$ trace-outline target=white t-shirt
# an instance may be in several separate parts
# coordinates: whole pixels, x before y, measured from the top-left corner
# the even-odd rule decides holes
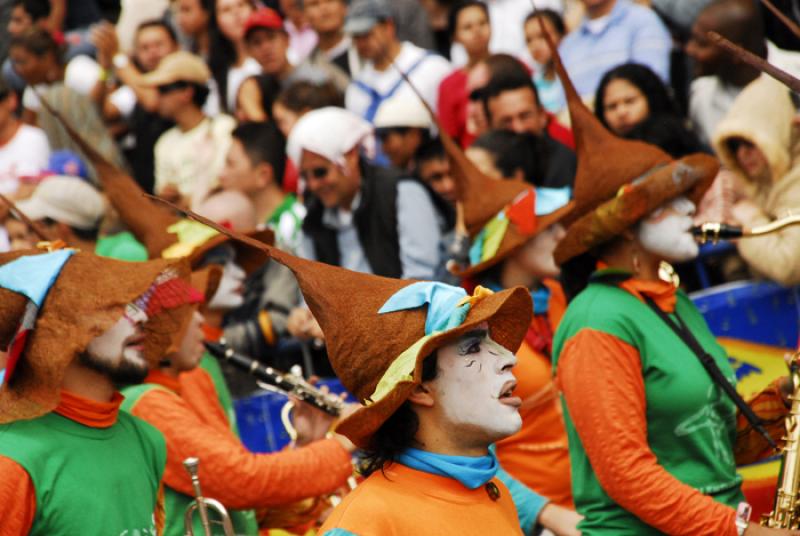
[[[50,154],[50,149],[47,137],[41,129],[28,125],[22,124],[10,141],[0,147],[0,193],[5,194],[13,193],[17,190],[21,177],[36,176],[47,167]]]
[[[236,99],[239,88],[246,78],[260,74],[262,71],[260,64],[252,57],[247,57],[241,66],[230,68],[227,75],[227,90],[226,101],[228,109],[231,113],[236,109]]]
[[[403,42],[401,50],[394,63],[407,74],[414,85],[421,93],[427,103],[436,111],[438,96],[438,89],[441,81],[454,70],[450,63],[442,57],[431,53],[408,42]],[[403,81],[396,68],[391,65],[382,71],[376,70],[372,63],[368,63],[350,85],[347,89],[345,101],[346,108],[362,117],[366,117],[366,113],[371,103],[371,96],[358,86],[355,81],[362,83],[385,96],[400,82],[402,86],[393,93],[392,98],[404,92],[414,96],[413,90]],[[412,67],[422,59],[420,63],[411,71]]]
[[[231,143],[231,133],[236,125],[235,119],[227,115],[221,114],[212,119],[207,117],[190,131],[182,132],[177,126],[170,129],[160,136],[154,148],[155,164],[155,189],[157,193],[168,184],[176,185],[183,196],[190,197],[192,207],[202,201],[218,183],[218,179]]]

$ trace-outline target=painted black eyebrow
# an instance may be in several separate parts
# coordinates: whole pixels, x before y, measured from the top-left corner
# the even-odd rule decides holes
[[[488,337],[488,329],[476,329],[467,332],[459,338],[459,342],[461,342],[470,339],[484,339]]]

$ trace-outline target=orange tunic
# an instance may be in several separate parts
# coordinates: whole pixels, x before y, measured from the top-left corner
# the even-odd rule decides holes
[[[419,471],[395,462],[381,471],[375,471],[337,506],[318,532],[323,536],[328,532],[338,534],[333,529],[343,529],[345,534],[361,536],[406,536],[521,535],[521,531],[515,508],[509,490],[496,478],[486,485],[494,484],[500,492],[496,501],[492,499],[484,486],[471,490],[454,479]]]
[[[520,412],[523,421],[522,428],[518,433],[498,442],[496,453],[501,464],[506,471],[539,494],[562,506],[573,508],[572,499],[568,445],[558,393],[552,377],[551,361],[545,356],[535,351],[526,341],[517,352],[518,363],[513,370],[518,383],[514,393],[524,400]],[[548,318],[554,332],[565,310],[566,300],[560,287],[555,281],[545,281],[551,293],[548,311]]]
[[[5,456],[0,456],[0,504],[4,510],[0,518],[0,535],[17,535],[28,534],[31,529],[36,512],[36,493],[33,483],[25,469],[15,461]],[[123,399],[119,393],[115,393],[113,400],[107,403],[98,402],[83,398],[62,390],[60,404],[53,410],[58,414],[89,427],[102,428],[112,426],[116,421],[120,405]],[[159,490],[155,516],[156,528],[160,535],[163,531],[164,523],[163,488]]]
[[[147,381],[161,385],[168,389],[154,389],[143,394],[133,408],[132,413],[156,427],[165,436],[167,447],[167,463],[164,475],[164,484],[185,495],[193,495],[190,478],[182,463],[185,458],[192,456],[200,458],[199,475],[205,495],[218,499],[228,507],[238,510],[276,506],[331,493],[345,484],[352,471],[350,455],[335,439],[329,439],[315,442],[306,447],[270,454],[258,454],[248,451],[230,428],[224,413],[218,402],[212,379],[204,372],[195,376],[192,383],[197,393],[184,393],[178,380],[159,373],[151,373]],[[205,404],[198,413],[195,404]]]

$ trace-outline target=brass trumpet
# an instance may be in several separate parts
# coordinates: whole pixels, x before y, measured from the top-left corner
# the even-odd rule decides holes
[[[184,460],[183,464],[190,475],[195,495],[195,499],[187,508],[184,515],[184,524],[185,536],[195,536],[193,525],[193,517],[195,510],[199,514],[204,536],[213,536],[212,525],[216,525],[221,524],[225,536],[235,536],[235,532],[229,516],[225,507],[217,500],[203,497],[200,485],[198,474],[199,458],[191,457]],[[215,511],[219,517],[221,521],[212,521],[209,516],[209,510]]]
[[[792,214],[767,224],[755,227],[749,229],[741,226],[736,226],[718,222],[707,222],[691,228],[691,232],[699,243],[704,244],[708,242],[715,244],[719,241],[761,236],[775,232],[791,225],[800,224],[800,214]]]

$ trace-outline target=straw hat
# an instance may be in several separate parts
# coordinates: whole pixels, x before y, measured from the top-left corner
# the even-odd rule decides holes
[[[715,178],[719,168],[717,159],[707,154],[693,154],[676,161],[658,147],[642,142],[622,139],[608,131],[582,102],[564,68],[555,45],[548,39],[553,55],[554,63],[566,95],[576,147],[578,165],[574,185],[574,209],[563,221],[568,225],[566,234],[555,250],[555,261],[560,264],[616,237],[655,209],[671,199],[685,195],[697,205]]]
[[[479,287],[471,297],[461,288],[443,284],[379,277],[300,258],[227,229],[187,211],[191,217],[243,243],[268,253],[272,259],[286,266],[295,274],[308,306],[325,334],[329,358],[334,370],[344,385],[364,406],[338,424],[337,430],[361,447],[368,447],[372,435],[403,403],[421,381],[423,360],[440,347],[454,341],[483,322],[488,322],[491,338],[512,352],[516,352],[530,324],[532,313],[530,293],[521,286],[495,293]]]
[[[157,363],[170,343],[172,332],[185,321],[181,306],[196,300],[197,296],[188,283],[189,269],[187,261],[156,260],[138,263],[130,263],[69,250],[48,253],[43,250],[26,250],[0,254],[0,269],[4,272],[3,281],[13,281],[6,275],[21,268],[24,274],[47,268],[54,281],[44,295],[33,324],[26,333],[18,359],[8,363],[6,380],[0,387],[0,423],[35,418],[52,410],[58,404],[60,387],[66,367],[86,348],[89,342],[106,331],[122,317],[127,304],[143,299],[147,301],[148,322],[144,325],[146,331],[144,354],[150,364]],[[16,278],[16,284],[0,287],[0,348],[8,349],[12,342],[20,343],[19,331],[30,312],[32,300],[20,292],[30,286],[30,277]]]

